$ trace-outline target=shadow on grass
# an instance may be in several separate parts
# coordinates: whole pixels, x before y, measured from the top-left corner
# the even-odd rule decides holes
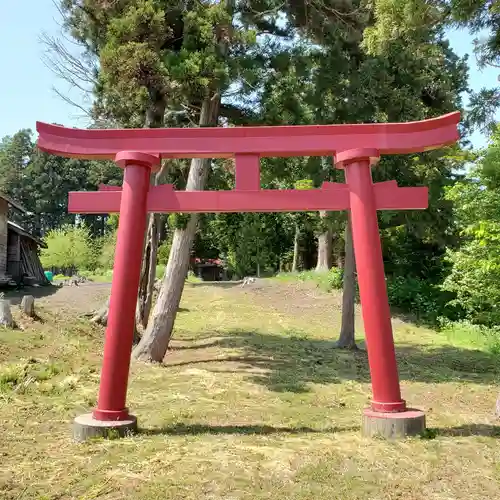
[[[139,429],[139,433],[146,435],[174,435],[178,436],[191,435],[260,435],[283,434],[331,433],[359,431],[360,426],[343,427],[332,427],[324,429],[315,429],[308,427],[276,427],[264,425],[224,425],[186,424],[178,423],[159,428],[147,429]]]
[[[500,425],[480,424],[469,424],[465,425],[448,428],[435,428],[437,436],[452,437],[461,437],[459,436],[467,437],[474,436],[491,437],[500,438]]]
[[[232,331],[227,336],[203,345],[183,346],[183,349],[189,348],[191,359],[178,362],[166,360],[166,366],[178,366],[206,364],[205,369],[212,371],[226,371],[247,372],[253,381],[277,392],[308,392],[310,383],[323,384],[340,383],[344,380],[353,380],[366,383],[370,381],[367,353],[363,351],[348,351],[335,348],[335,341],[309,339],[301,335],[293,335],[287,336],[261,333],[257,331]],[[461,382],[466,381],[485,384],[496,383],[500,377],[500,364],[498,356],[479,350],[472,350],[451,346],[430,347],[423,345],[404,345],[396,347],[401,381],[405,380],[430,383]],[[206,345],[218,348],[217,356],[213,358],[204,353]],[[214,364],[220,366],[222,362],[233,363],[228,370],[220,369],[209,365]],[[225,358],[224,354],[226,349],[232,351]],[[242,355],[233,355],[236,348]],[[197,356],[196,349],[200,351]],[[202,338],[207,338],[203,333]]]
[[[243,281],[202,281],[198,282],[190,282],[186,283],[187,286],[198,287],[212,287],[226,289],[237,287],[242,285]]]
[[[1,289],[0,292],[4,293],[4,298],[8,300],[11,305],[20,305],[23,297],[27,295],[32,295],[36,299],[46,297],[55,294],[59,289],[59,287],[54,285],[47,285],[45,286],[27,286],[20,290],[16,290],[12,288]]]

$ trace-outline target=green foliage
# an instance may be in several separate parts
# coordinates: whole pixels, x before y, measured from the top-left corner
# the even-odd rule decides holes
[[[167,262],[170,254],[171,244],[172,243],[171,238],[169,238],[163,242],[158,248],[157,257],[158,262],[163,264]]]
[[[189,271],[187,276],[186,281],[189,283],[199,283],[203,281],[195,275],[192,271]]]
[[[156,266],[155,273],[155,277],[158,278],[163,278],[163,276],[165,272],[165,264],[159,264]]]
[[[202,1],[196,4],[182,4],[168,0],[126,0],[109,3],[101,0],[61,0],[68,32],[87,49],[85,56],[95,61],[96,77],[94,116],[110,124],[124,126],[191,126],[198,121],[202,100],[208,95],[221,95],[220,124],[310,124],[402,121],[423,119],[461,108],[461,95],[467,88],[467,61],[456,56],[445,41],[441,27],[442,2],[378,0],[369,4],[357,1],[317,4],[313,10],[294,3],[283,4],[270,0],[259,3]],[[401,186],[428,185],[430,193],[429,210],[380,213],[389,291],[392,303],[433,321],[442,314],[455,314],[457,308],[443,305],[455,291],[444,292],[438,286],[451,263],[458,270],[450,252],[450,263],[445,261],[446,249],[455,252],[462,226],[453,222],[453,200],[444,194],[455,182],[455,172],[467,160],[458,149],[401,157],[385,158],[374,172],[374,181],[396,179]],[[242,276],[275,271],[292,260],[294,237],[298,235],[302,266],[308,269],[315,254],[314,238],[328,227],[333,232],[337,249],[341,248],[345,214],[337,214],[321,219],[318,214],[210,214],[202,216],[194,246],[196,257],[224,257],[231,271]],[[66,197],[69,189],[94,189],[99,182],[119,183],[122,173],[109,162],[80,162],[34,153],[29,133],[23,132],[7,148],[16,165],[5,178],[13,190],[18,180],[27,178],[20,201],[27,200],[39,216],[40,229],[50,229],[75,220],[66,214]],[[332,167],[332,158],[266,158],[261,161],[263,187],[309,189],[326,181],[342,181],[343,174]],[[115,243],[116,216],[106,218],[84,217],[91,234],[105,238],[96,242],[99,256],[93,267],[112,269]],[[215,160],[209,180],[209,189],[230,189],[234,185],[232,161]],[[337,270],[322,275],[309,274],[323,289],[341,288],[341,273]],[[185,187],[187,176],[186,162],[179,162],[169,175],[178,188]],[[189,215],[173,214],[168,217],[170,228],[185,229]],[[158,262],[166,262],[170,249],[170,238],[159,249]],[[37,186],[32,203],[28,197],[30,186]]]
[[[34,146],[31,136],[31,130],[24,129],[19,131],[11,137],[4,137],[0,143],[0,191],[9,194],[16,199],[20,201],[20,195],[24,185],[23,181],[32,155]]]
[[[0,393],[8,393],[14,391],[19,394],[27,392],[32,384],[49,380],[56,376],[60,371],[58,365],[52,362],[32,358],[16,363],[6,364],[0,367]]]
[[[110,214],[107,219],[106,222],[106,226],[112,231],[116,231],[118,228],[119,218],[119,214]]]
[[[202,241],[198,238],[195,247],[195,253],[197,257],[207,257],[211,258],[220,257],[224,259],[229,270],[235,277],[242,277],[252,275],[273,274],[278,267],[281,260],[289,250],[293,242],[293,219],[285,214],[263,213],[229,214],[206,216],[201,220],[200,232],[203,236]]]
[[[441,319],[440,331],[446,336],[450,343],[457,345],[461,345],[478,349],[484,349],[496,355],[500,355],[500,326],[487,327],[483,325],[474,324],[469,321],[465,320],[453,322],[445,319]]]
[[[274,256],[270,245],[266,244],[266,236],[270,229],[265,223],[267,218],[258,214],[251,213],[243,215],[242,224],[238,233],[238,239],[235,246],[235,251],[236,261],[234,270],[238,276],[243,277],[247,275],[259,275],[266,270],[266,264],[272,262]]]
[[[314,188],[313,181],[309,179],[302,179],[297,181],[296,181],[294,185],[294,189],[301,190],[309,190]]]
[[[281,281],[293,281],[297,280],[301,282],[314,283],[317,287],[326,292],[330,292],[333,290],[338,290],[342,289],[343,283],[343,270],[339,268],[333,267],[327,272],[318,272],[313,270],[309,271],[304,271],[297,273],[279,273],[275,278]]]
[[[439,434],[439,430],[434,428],[426,428],[422,431],[420,435],[420,439],[429,440],[435,439],[437,438]]]
[[[396,41],[403,41],[412,46],[425,40],[429,30],[444,17],[440,7],[444,6],[442,1],[438,0],[433,1],[423,0],[376,0],[371,4],[376,21],[373,26],[368,26],[365,30],[363,44],[369,53],[376,54],[383,54],[387,49],[390,43]]]
[[[474,322],[491,326],[500,324],[500,203],[500,176],[499,172],[500,158],[500,130],[496,131],[490,145],[476,167],[472,169],[464,180],[456,184],[448,190],[448,198],[454,202],[456,222],[462,237],[462,244],[458,250],[448,249],[447,257],[452,265],[451,272],[444,281],[443,289],[453,292],[457,298],[454,302],[464,309],[468,319]]]
[[[368,4],[375,22],[365,28],[363,44],[365,50],[372,55],[383,55],[393,43],[402,42],[413,49],[417,45],[428,40],[429,34],[442,34],[445,28],[464,28],[479,36],[475,40],[475,54],[481,66],[489,65],[499,68],[500,56],[500,8],[498,3],[487,0],[461,1],[429,0],[376,0]],[[472,95],[470,101],[470,112],[466,118],[466,125],[478,126],[483,129],[491,127],[494,123],[494,115],[499,103],[500,87],[489,89],[484,88]]]
[[[190,214],[178,213],[173,213],[168,216],[168,223],[169,227],[176,229],[184,229],[186,228],[190,218]]]
[[[41,259],[42,265],[46,268],[55,268],[71,270],[86,269],[91,269],[95,268],[97,261],[97,253],[88,228],[84,226],[74,226],[66,225],[60,228],[50,231],[45,238],[46,248],[42,249],[41,254]]]
[[[101,249],[100,254],[98,258],[98,266],[103,269],[113,269],[114,265],[114,260],[116,245],[116,238],[117,234],[115,229],[114,231],[110,232],[104,236],[101,242]]]
[[[333,267],[326,275],[325,283],[328,289],[342,289],[343,283],[343,270],[339,268]]]
[[[35,234],[42,235],[65,224],[74,224],[75,216],[68,213],[68,191],[95,190],[100,182],[117,184],[122,176],[122,171],[111,162],[78,160],[63,158],[41,152],[37,150],[30,130],[21,130],[11,137],[4,137],[0,143],[0,191],[5,193],[24,206],[30,215],[13,214],[18,222]],[[102,216],[82,216],[93,235],[98,235],[103,232]]]
[[[453,268],[444,283],[443,288],[456,294],[456,298],[453,303],[459,304],[467,312],[467,317],[474,321],[490,325],[500,324],[500,222],[488,221],[481,221],[463,231],[470,239],[458,251],[448,251],[448,256]]]
[[[210,92],[227,90],[241,75],[248,77],[259,60],[250,52],[256,43],[255,24],[259,18],[259,8],[266,12],[266,17],[279,17],[279,11],[268,10],[269,5],[255,6],[257,10],[246,16],[245,23],[235,22],[235,18],[246,5],[234,1],[220,2],[202,1],[183,5],[173,0],[142,0],[114,2],[103,7],[102,0],[86,0],[84,10],[79,0],[61,0],[61,8],[65,15],[67,31],[86,48],[86,57],[96,60],[97,73],[96,98],[94,113],[96,117],[131,127],[149,126],[156,127],[164,125],[165,120],[171,124],[189,125],[199,120],[200,103]]]
[[[448,302],[453,294],[444,294],[439,286],[421,278],[408,276],[397,276],[388,278],[386,282],[389,301],[390,305],[402,311],[409,312],[417,320],[436,325],[440,317],[445,316],[456,317],[457,313]]]

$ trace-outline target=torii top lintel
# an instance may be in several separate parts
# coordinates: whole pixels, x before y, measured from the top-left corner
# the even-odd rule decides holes
[[[340,152],[356,148],[375,149],[381,154],[404,154],[436,149],[456,142],[459,137],[457,126],[460,120],[460,112],[455,112],[439,117],[416,122],[335,125],[277,126],[174,128],[152,129],[116,129],[94,130],[69,128],[37,122],[38,146],[43,151],[61,156],[88,159],[114,159],[117,153],[125,150],[146,153],[158,154],[165,158],[191,158],[195,157],[226,158],[241,154],[251,154],[264,157],[317,156],[330,156]]]

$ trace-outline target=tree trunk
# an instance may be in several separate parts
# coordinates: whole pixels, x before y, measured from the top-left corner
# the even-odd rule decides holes
[[[136,330],[138,325],[144,329],[146,328],[151,307],[154,285],[158,243],[158,224],[157,219],[154,214],[148,214],[148,229],[145,235],[144,242],[143,257],[136,309]],[[167,104],[166,97],[162,95],[155,89],[148,89],[151,103],[146,112],[144,128],[158,128],[163,126],[164,122],[165,109]],[[106,327],[109,309],[109,298],[107,303],[93,315],[91,321]],[[162,176],[166,170],[166,163],[162,161],[162,167],[152,178],[152,185],[159,185]]]
[[[134,350],[132,355],[136,359],[161,362],[165,356],[172,334],[174,324],[189,266],[189,257],[196,230],[198,218],[197,214],[192,214],[185,228],[175,230],[168,262],[163,279],[162,286],[147,329],[141,340]],[[195,158],[191,162],[186,191],[204,190],[211,163],[211,159]],[[217,123],[220,100],[219,94],[213,97],[206,97],[202,105],[200,120],[200,126],[212,126]]]
[[[148,322],[152,304],[156,274],[157,255],[159,242],[159,232],[160,216],[157,214],[148,214],[149,221],[148,222],[143,254],[143,260],[141,268],[141,273],[136,311],[136,323],[142,327],[142,329],[146,329]],[[152,185],[155,186],[159,184],[162,177],[167,170],[165,161],[160,170],[155,176]]]
[[[144,244],[143,257],[136,309],[136,324],[145,329],[147,325],[151,308],[157,258],[158,242],[158,231],[159,218],[154,214],[148,214],[148,221]],[[164,118],[166,106],[166,101],[165,96],[159,94],[156,89],[149,89],[149,93],[151,105],[147,108],[144,128],[158,128],[164,126]],[[161,169],[152,178],[151,184],[155,186],[159,184],[160,180],[166,169],[166,163],[162,162]]]
[[[152,216],[152,221],[150,235],[150,257],[149,266],[148,283],[145,300],[143,313],[142,324],[144,329],[147,328],[147,325],[151,309],[153,297],[156,274],[157,255],[158,251],[159,237],[159,218],[156,214]]]
[[[328,215],[326,211],[321,211],[320,216],[322,220],[322,223],[325,227],[325,231],[318,235],[318,251],[316,271],[328,271],[331,266],[332,242],[332,231],[328,224],[326,220],[327,215]]]
[[[93,312],[91,315],[92,316],[90,321],[96,324],[106,327],[108,321],[109,305],[110,299],[108,299],[106,304],[98,310]],[[141,337],[136,324],[134,328],[134,333],[133,340],[134,344],[138,343]]]
[[[300,232],[299,225],[300,224],[296,223],[295,230],[294,242],[293,259],[292,268],[292,272],[297,272],[298,270],[299,256],[300,245],[299,247],[300,236]]]
[[[339,338],[336,343],[336,347],[350,349],[357,349],[355,341],[355,297],[356,289],[355,266],[355,258],[352,237],[351,219],[349,214],[345,231],[345,255],[343,279],[342,317],[341,329]]]
[[[93,315],[90,321],[92,322],[103,326],[107,326],[107,322],[109,310],[109,304],[110,300],[108,299],[105,305],[101,308],[93,313]]]

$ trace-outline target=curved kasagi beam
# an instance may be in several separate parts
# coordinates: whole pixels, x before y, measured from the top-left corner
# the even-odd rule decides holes
[[[195,157],[218,158],[232,157],[236,154],[254,154],[263,157],[314,156],[330,156],[342,151],[359,148],[373,148],[384,154],[400,154],[426,151],[454,143],[459,139],[457,126],[460,120],[460,112],[454,112],[440,117],[416,122],[336,125],[280,126],[146,129],[116,129],[92,130],[68,128],[37,122],[38,146],[42,151],[62,156],[90,159],[113,159],[118,152],[129,151],[158,154],[166,158],[191,158]]]

